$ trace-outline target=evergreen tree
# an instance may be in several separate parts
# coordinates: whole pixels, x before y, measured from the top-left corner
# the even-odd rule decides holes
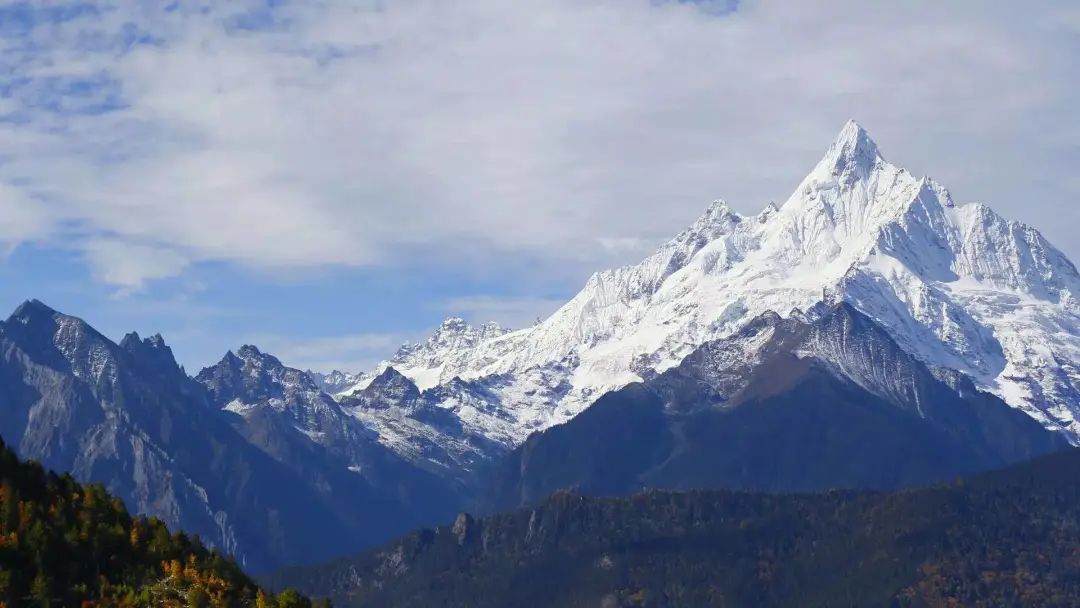
[[[0,608],[29,605],[40,607],[184,607],[212,608],[256,606],[274,608],[285,606],[311,606],[311,601],[292,590],[276,598],[260,589],[231,559],[205,547],[199,538],[180,533],[171,534],[163,522],[154,518],[131,517],[121,500],[111,496],[99,485],[81,485],[68,475],[61,476],[44,470],[38,463],[21,463],[0,439]]]

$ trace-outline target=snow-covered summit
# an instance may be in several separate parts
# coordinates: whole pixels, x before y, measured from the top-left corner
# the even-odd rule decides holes
[[[263,353],[254,345],[243,345],[234,354],[231,350],[215,365],[204,369],[195,378],[207,388],[213,400],[227,410],[242,415],[247,415],[261,408],[268,408],[285,416],[298,430],[312,437],[323,434],[341,418],[337,404],[322,392],[314,380],[305,372],[285,366],[273,355]]]
[[[832,176],[848,183],[864,178],[877,167],[885,163],[876,144],[859,124],[850,119],[843,127],[837,138],[811,174],[819,176]]]
[[[441,370],[446,362],[481,345],[511,332],[493,321],[480,326],[472,326],[460,317],[450,317],[445,320],[425,342],[405,344],[387,361],[381,364],[374,373],[361,378],[349,389],[343,389],[343,395],[364,388],[374,376],[392,367],[411,379],[421,389],[432,388],[441,382]]]
[[[542,323],[517,331],[469,327],[459,320],[448,320],[427,342],[403,348],[389,363],[424,390],[459,378],[489,384],[498,402],[474,414],[470,424],[520,428],[516,439],[577,414],[601,393],[668,369],[703,342],[731,334],[747,321],[770,309],[784,315],[821,303],[846,301],[881,322],[902,346],[931,366],[954,368],[1052,428],[1080,432],[1080,367],[1080,280],[1075,267],[1034,228],[1003,218],[981,203],[957,205],[944,187],[887,162],[862,126],[849,121],[817,165],[781,206],[771,204],[758,214],[745,217],[718,200],[688,228],[638,264],[596,273],[576,296]]]

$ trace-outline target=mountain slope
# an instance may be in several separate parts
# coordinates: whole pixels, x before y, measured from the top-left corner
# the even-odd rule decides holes
[[[81,486],[68,475],[59,476],[34,463],[22,463],[0,440],[0,603],[7,605],[58,605],[133,606],[196,605],[247,606],[262,600],[264,606],[311,606],[310,601],[290,593],[275,599],[264,592],[233,563],[184,534],[172,535],[159,519],[134,518],[99,486]]]
[[[674,367],[701,343],[730,335],[767,310],[784,315],[822,303],[848,302],[880,323],[900,346],[933,368],[955,369],[1051,429],[1062,430],[1076,441],[1080,396],[1080,275],[1068,260],[1031,227],[1001,218],[983,204],[956,205],[946,189],[932,180],[917,177],[886,161],[861,126],[848,122],[826,154],[781,207],[771,205],[755,216],[743,216],[718,202],[686,230],[639,264],[595,274],[575,297],[541,324],[514,332],[469,328],[454,320],[425,343],[401,350],[391,365],[425,390],[461,379],[487,388],[491,396],[485,406],[471,405],[463,418],[470,429],[510,446],[520,445],[530,433],[572,418],[602,394]]]
[[[0,427],[20,457],[38,460],[48,468],[72,473],[78,480],[100,482],[134,512],[156,516],[172,527],[196,533],[224,553],[234,553],[246,567],[259,571],[290,563],[311,562],[386,539],[428,519],[412,518],[393,493],[375,487],[336,463],[314,464],[307,470],[280,461],[253,444],[234,428],[235,416],[216,407],[204,387],[184,374],[159,336],[143,340],[132,334],[116,345],[78,318],[61,314],[34,300],[21,305],[0,328]],[[324,457],[306,438],[290,444]],[[288,437],[286,433],[272,433],[275,438]],[[326,492],[326,485],[340,487]]]
[[[362,387],[339,399],[344,411],[377,433],[383,445],[430,473],[451,480],[467,494],[483,483],[482,474],[507,451],[503,443],[488,437],[469,426],[464,410],[476,403],[485,408],[492,400],[491,394],[484,387],[458,379],[424,393],[409,379],[392,367],[388,367]]]
[[[589,498],[567,493],[556,494],[530,509],[476,519],[462,513],[452,525],[417,532],[378,550],[318,567],[283,571],[275,580],[334,597],[335,605],[482,607],[671,606],[1071,606],[1080,603],[1080,528],[1080,488],[1073,481],[1080,472],[1080,452],[1071,450],[1029,463],[941,486],[902,492],[835,492],[807,495],[778,495],[729,492],[649,492],[626,498]]]
[[[953,387],[933,375],[921,362],[904,352],[878,325],[846,303],[819,308],[803,318],[784,319],[773,313],[760,317],[730,337],[705,343],[676,367],[641,383],[607,394],[574,419],[533,435],[505,461],[493,484],[493,507],[508,508],[530,503],[561,488],[576,488],[588,494],[628,494],[643,488],[734,488],[775,491],[810,491],[831,488],[895,488],[919,484],[1016,462],[1065,447],[1067,442],[992,395],[979,392],[963,378]]]
[[[284,365],[276,358],[246,344],[234,354],[230,350],[217,365],[202,370],[195,379],[208,389],[213,405],[233,414],[233,424],[249,442],[310,481],[322,493],[334,499],[348,517],[367,503],[365,516],[390,532],[437,520],[454,511],[463,501],[463,489],[454,477],[441,470],[429,471],[414,465],[380,443],[380,436],[322,390],[307,373]],[[381,497],[373,504],[372,495]]]

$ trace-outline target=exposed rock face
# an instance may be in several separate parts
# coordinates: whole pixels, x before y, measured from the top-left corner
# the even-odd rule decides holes
[[[306,372],[283,365],[277,358],[245,344],[234,354],[229,351],[217,365],[202,370],[195,379],[205,386],[215,406],[233,414],[232,423],[250,443],[309,481],[316,490],[334,503],[342,517],[377,530],[384,537],[422,522],[440,521],[453,515],[465,500],[466,491],[456,477],[443,470],[428,470],[405,459],[381,443],[379,434],[322,390]],[[384,380],[394,404],[404,402],[410,381],[401,376],[399,381]],[[388,372],[373,381],[368,390],[374,394],[384,386],[383,376],[390,377]]]
[[[284,366],[276,357],[260,352],[255,346],[243,345],[236,353],[228,352],[217,365],[202,370],[195,379],[205,387],[215,405],[247,419],[257,410],[271,412],[300,433],[337,454],[358,467],[364,451],[377,441],[376,435],[342,411],[340,405],[318,387],[309,375],[302,371]]]
[[[470,495],[485,483],[484,475],[497,460],[509,450],[505,444],[483,434],[467,423],[466,407],[490,407],[492,395],[485,386],[458,380],[423,392],[408,378],[392,367],[387,367],[366,386],[340,398],[341,405],[348,414],[374,431],[385,446],[405,459],[434,474],[451,480]]]
[[[159,335],[143,340],[133,333],[116,345],[80,319],[59,313],[33,300],[20,306],[0,328],[0,430],[21,457],[35,459],[52,469],[72,472],[79,480],[103,483],[111,493],[122,498],[133,511],[160,517],[172,527],[197,534],[225,552],[233,553],[252,570],[263,570],[289,563],[310,562],[383,540],[427,520],[401,503],[396,470],[381,473],[396,480],[390,488],[376,488],[366,476],[350,472],[329,450],[288,434],[292,427],[261,433],[274,423],[239,425],[248,437],[234,429],[237,416],[220,408],[209,391],[184,373]],[[370,433],[353,437],[353,450],[366,442],[405,470],[413,469],[384,451]],[[269,446],[293,446],[303,465],[282,463]],[[322,420],[319,415],[290,410],[290,420]],[[441,505],[438,516],[453,514],[458,505]]]

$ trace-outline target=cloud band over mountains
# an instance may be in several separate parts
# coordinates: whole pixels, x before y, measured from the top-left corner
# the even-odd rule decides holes
[[[1078,161],[1076,62],[1080,16],[1068,1],[1020,7],[1004,3],[795,3],[764,0],[736,4],[597,0],[317,2],[113,2],[0,3],[0,239],[9,248],[25,241],[76,252],[103,283],[131,290],[214,261],[275,273],[330,266],[376,267],[424,262],[483,264],[515,255],[541,265],[587,268],[634,259],[718,195],[748,213],[789,192],[790,181],[845,119],[854,116],[891,142],[897,154],[935,167],[961,200],[985,199],[1007,214],[1016,209],[1068,249],[1080,219],[1075,203],[1078,184],[1064,177]]]

